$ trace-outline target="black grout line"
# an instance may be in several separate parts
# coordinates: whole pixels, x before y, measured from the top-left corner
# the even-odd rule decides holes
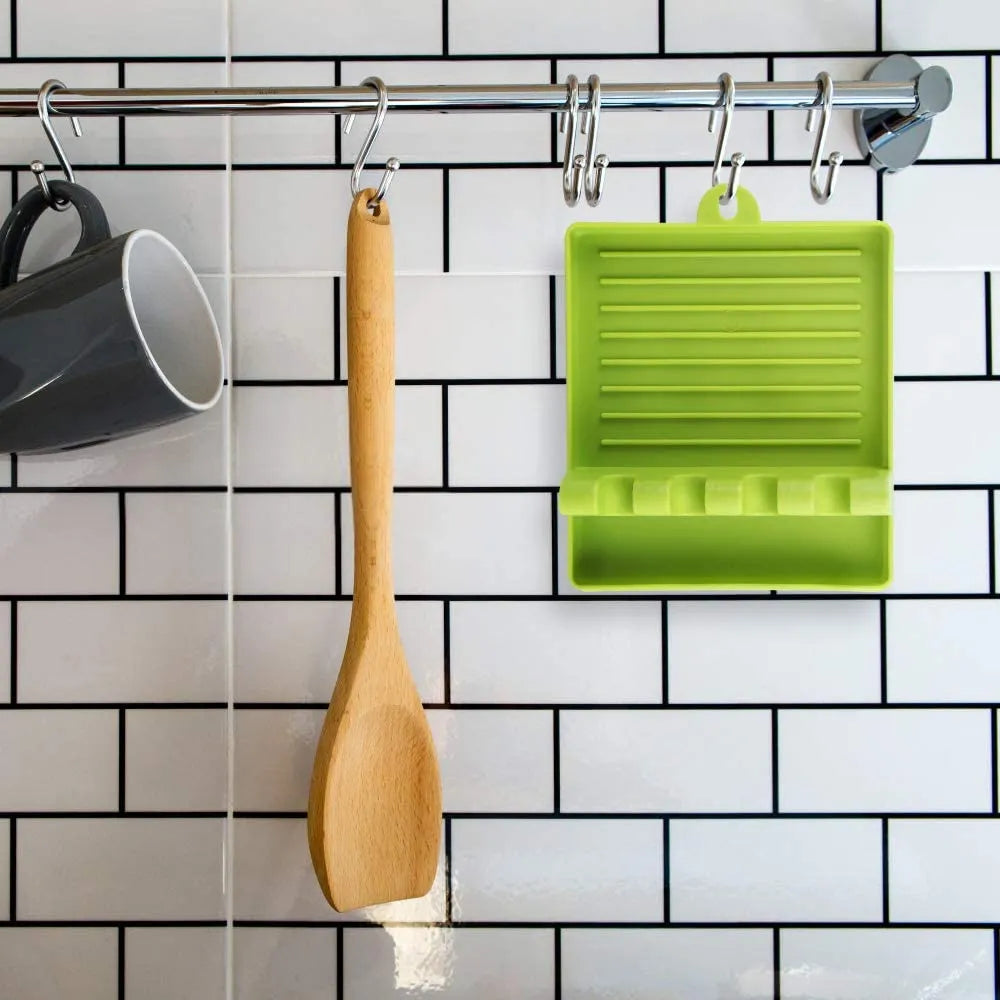
[[[127,566],[126,535],[126,492],[118,492],[118,541],[119,545],[118,558],[119,582],[119,595],[126,595],[126,572]]]
[[[670,839],[669,818],[663,819],[662,834],[663,872],[663,923],[668,925],[671,921],[670,864]]]
[[[996,707],[991,712],[990,726],[991,746],[991,779],[992,783],[991,798],[992,812],[995,814],[999,812],[998,801],[999,794],[998,789],[998,781],[1000,781],[1000,770],[998,770],[998,732],[998,713]]]
[[[553,490],[551,497],[551,596],[558,596],[559,588],[558,513],[558,494]]]
[[[658,54],[662,55],[666,54],[666,23],[665,0],[659,0],[658,5],[658,45],[657,50]]]
[[[118,811],[122,814],[126,813],[126,741],[127,730],[126,711],[123,707],[118,713]]]
[[[341,276],[333,276],[333,363],[334,367],[333,374],[333,384],[341,383],[342,379],[341,336],[342,331],[341,316]],[[233,380],[236,386],[252,384],[258,384],[250,380]],[[300,384],[309,384],[307,381]]]
[[[878,53],[882,52],[883,40],[883,18],[882,9],[883,5],[882,0],[874,0],[874,51]]]
[[[876,175],[876,218],[880,221],[884,221],[884,171],[879,170]]]
[[[442,602],[443,614],[442,652],[443,686],[443,705],[450,705],[451,699],[451,603],[448,599]]]
[[[773,994],[774,1000],[780,1000],[781,992],[781,962],[780,931],[779,927],[774,927],[772,931],[772,963],[773,985]]]
[[[776,816],[779,812],[779,725],[778,712],[777,708],[771,708],[770,714],[771,742],[771,812]]]
[[[452,817],[445,817],[443,821],[444,829],[444,855],[445,877],[445,923],[450,924],[452,920],[453,908],[452,852]]]
[[[442,488],[447,489],[449,485],[449,410],[448,385],[441,385],[441,392],[442,457]]]
[[[336,958],[335,985],[335,995],[338,1000],[344,1000],[344,930],[343,926],[337,926],[335,932],[337,954]]]
[[[9,907],[8,920],[13,923],[17,921],[17,819],[12,817],[9,821]]]
[[[553,765],[552,769],[553,779],[553,815],[560,815],[561,809],[561,748],[560,717],[559,708],[552,711],[553,757]]]
[[[557,316],[556,275],[548,275],[548,314],[549,336],[549,380],[556,380],[558,367],[557,358],[558,353]]]
[[[664,223],[667,221],[667,168],[660,165],[658,173],[659,202],[658,211],[658,216],[659,222]]]
[[[553,928],[553,992],[554,1000],[561,1000],[562,996],[562,931],[561,927],[557,926]]]
[[[126,162],[126,117],[123,115],[118,117],[118,157],[119,165],[125,166]],[[126,88],[126,63],[122,61],[118,63],[117,78],[117,84],[119,88]]]
[[[16,453],[11,453],[9,457],[9,464],[10,486],[11,489],[17,488],[18,484],[18,457]]]
[[[992,343],[993,337],[992,298],[992,274],[987,270],[984,274],[984,299],[985,315],[984,319],[985,335],[985,373],[988,377],[993,375],[993,347]]]
[[[342,115],[334,115],[334,162],[338,165],[342,163]],[[334,85],[339,87],[341,84],[341,60],[334,60]]]
[[[126,964],[125,941],[125,925],[119,925],[117,929],[117,992],[118,1000],[125,1000],[126,992],[126,983],[125,974]]]
[[[12,706],[17,704],[18,698],[18,601],[14,598],[10,603],[9,616],[10,620],[9,627],[9,700]]]
[[[442,272],[447,273],[450,269],[450,169],[446,167],[442,171]]]
[[[994,381],[999,377],[990,374],[978,375],[952,375],[894,375],[894,382],[973,382]]]
[[[668,626],[669,604],[668,599],[662,599],[661,604],[661,696],[662,705],[669,705],[669,630]]]
[[[775,122],[774,111],[767,111],[767,159],[769,163],[775,159]],[[766,79],[773,82],[774,76],[775,60],[773,56],[768,56],[766,64]]]
[[[449,52],[449,5],[448,0],[441,0],[442,45],[441,46],[443,56],[448,56]]]
[[[558,115],[554,114],[550,116],[550,159],[553,164],[557,164],[561,162],[559,154],[559,138]],[[558,83],[558,70],[557,59],[550,59],[549,72],[549,82],[554,85]]]
[[[342,533],[343,529],[342,506],[342,493],[334,493],[334,546],[335,594],[339,596],[343,594],[343,558]]]
[[[880,662],[880,701],[883,705],[887,703],[887,608],[886,598],[879,598],[879,640]]]
[[[990,593],[995,593],[997,589],[996,582],[996,536],[995,513],[995,491],[991,489],[988,493],[987,502],[988,554],[988,585]]]
[[[985,82],[985,100],[984,104],[985,118],[985,125],[984,138],[985,146],[984,153],[987,158],[992,155],[993,133],[993,105],[994,97],[993,92],[991,59],[988,55],[984,56],[985,64],[984,70]]]
[[[10,6],[9,13],[10,23],[9,27],[10,33],[10,56],[12,61],[18,58],[18,0],[10,0]]]
[[[1000,929],[994,927],[993,934],[993,965],[994,987],[994,1000],[1000,1000]]]
[[[888,818],[883,817],[881,821],[882,872],[882,923],[887,925],[890,921],[890,894],[889,871],[889,837]]]

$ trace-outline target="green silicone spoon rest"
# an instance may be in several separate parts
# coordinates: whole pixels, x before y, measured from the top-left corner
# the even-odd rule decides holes
[[[567,313],[568,469],[559,494],[560,509],[569,519],[569,578],[580,589],[877,587],[889,580],[891,546],[891,349],[892,233],[884,222],[761,223],[758,205],[747,189],[738,190],[736,214],[729,220],[719,212],[720,185],[704,195],[694,224],[574,224],[566,235]]]

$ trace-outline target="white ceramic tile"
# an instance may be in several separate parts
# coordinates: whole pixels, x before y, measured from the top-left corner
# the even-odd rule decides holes
[[[515,996],[520,1000],[548,1000],[554,993],[554,949],[551,929],[451,928],[389,927],[365,929],[347,928],[344,933],[344,1000],[376,1000],[429,993],[444,1000],[461,1000],[473,996],[481,1000],[503,1000]]]
[[[659,702],[661,697],[661,654],[660,605],[655,602],[456,602],[451,605],[451,691],[454,702]]]
[[[126,712],[126,732],[125,807],[132,811],[217,811],[226,809],[227,723],[225,709],[176,709],[154,710],[141,709]]]
[[[450,267],[453,272],[478,273],[562,273],[564,269],[563,239],[566,227],[574,221],[657,221],[659,214],[659,178],[657,169],[612,168],[608,172],[604,196],[598,209],[590,208],[583,198],[577,208],[569,209],[562,200],[559,169],[479,170],[452,170],[450,176]]]
[[[197,997],[207,999],[225,996],[225,927],[128,927],[125,932],[125,997],[140,997],[144,1000],[187,1000]]]
[[[232,118],[232,154],[234,163],[335,163],[335,133],[337,119],[330,115],[255,115]],[[332,90],[335,84],[335,67],[333,61],[293,62],[240,62],[232,64],[232,85],[238,87],[324,87]]]
[[[472,493],[399,493],[393,497],[393,542],[395,588],[398,594],[536,594],[548,592],[551,585],[551,506],[548,494]],[[353,588],[353,524],[349,504],[342,509],[345,593]]]
[[[734,1000],[756,1000],[772,996],[772,940],[770,931],[737,929],[565,929],[562,934],[562,997],[566,1000],[610,1000],[626,996],[632,1000],[662,1000],[666,983],[674,996],[701,1000],[724,997]]]
[[[911,3],[906,0],[884,0],[883,15],[884,45],[887,51],[944,48],[991,48],[1000,45],[1000,10],[991,4],[975,0],[959,0],[944,7],[934,3]]]
[[[957,374],[985,374],[985,340],[984,279],[980,272],[925,272],[898,272],[894,278],[894,311],[893,334],[894,370],[897,375]]]
[[[553,806],[553,721],[551,712],[514,710],[431,710],[429,719],[437,751],[443,785],[443,809],[447,812],[549,812]]]
[[[271,710],[243,709],[236,712],[234,724],[234,809],[241,811],[275,811],[304,812],[308,801],[309,785],[317,744],[325,713],[324,709],[289,709]]]
[[[486,18],[481,5],[471,0],[452,0],[449,9],[449,51],[453,53],[540,52],[564,51],[571,52],[655,52],[658,44],[658,15],[656,3],[651,0],[625,0],[618,5],[612,18],[607,17],[607,8],[597,0],[583,0],[574,6],[572,18],[555,6],[534,4],[527,0],[510,0]]]
[[[918,491],[898,491],[894,497],[894,565],[891,592],[906,593],[984,593],[988,587],[988,563],[986,550],[987,524],[986,494],[975,491]]]
[[[708,132],[708,110],[648,114],[615,112],[602,116],[600,123],[599,146],[614,162],[641,160],[684,160],[712,161],[717,137]],[[758,81],[767,79],[766,60],[759,59],[564,60],[557,63],[557,79],[562,83],[569,72],[575,74],[583,85],[594,72],[605,83],[669,83],[700,81],[716,81],[722,72],[729,72],[738,81]],[[750,162],[767,158],[767,113],[743,109],[733,117],[729,146],[730,154],[738,150],[744,152]],[[564,136],[560,134],[557,148],[559,162],[564,157]],[[577,151],[584,152],[586,140],[582,135],[577,141]]]
[[[177,164],[224,163],[226,159],[226,119],[218,116],[179,115],[175,116],[127,116],[125,120],[125,140],[126,162],[130,164]],[[130,88],[213,88],[227,86],[227,75],[225,63],[157,63],[128,63],[125,72],[125,85]]]
[[[99,819],[20,819],[18,825],[18,917],[27,920],[75,919],[80,920],[206,920],[223,918],[223,864],[224,820],[179,818],[161,819],[119,818]]]
[[[159,486],[224,485],[226,481],[226,399],[225,394],[217,405],[206,413],[116,441],[61,453],[18,457],[18,483],[24,486]]]
[[[301,920],[337,922],[341,920],[370,919],[377,921],[438,921],[444,918],[444,885],[442,857],[435,883],[428,895],[418,899],[380,905],[340,915],[329,906],[319,889],[309,856],[304,819],[243,819],[235,820],[234,873],[234,905],[236,920]]]
[[[234,480],[236,486],[349,486],[349,466],[347,388],[320,386],[274,387],[243,386],[236,389],[234,423],[235,427]],[[395,390],[395,457],[394,484],[402,486],[440,485],[442,477],[441,435],[441,391],[437,387],[401,386]]]
[[[841,1000],[845,997],[873,997],[895,1000],[921,995],[930,990],[944,997],[988,997],[993,990],[992,939],[989,931],[937,929],[932,930],[873,928],[869,929],[791,929],[781,931],[781,996],[801,1000]]]
[[[565,445],[565,387],[558,385],[518,385],[514,386],[462,386],[449,388],[449,484],[456,486],[558,486],[566,468]]]
[[[713,10],[713,29],[708,40],[703,9],[682,0],[665,0],[665,40],[668,51],[699,51],[709,47],[716,51],[847,50],[872,48],[875,39],[874,7],[865,0],[846,0],[818,5],[808,0],[751,0],[722,0]]]
[[[77,927],[9,927],[0,930],[0,965],[3,969],[3,985],[7,995],[23,1000],[87,1000],[91,998],[115,996],[117,989],[117,933],[115,928]]]
[[[346,642],[351,602],[237,601],[234,611],[235,664],[234,685],[236,702],[309,701],[321,706],[329,701]],[[443,613],[439,602],[414,601],[396,603],[397,617],[408,665],[424,702],[440,702],[443,698]]]
[[[328,1000],[332,984],[336,982],[338,957],[336,931],[325,928],[258,927],[237,927],[233,933],[233,968],[234,1000],[271,1000],[279,996],[289,996],[289,989],[296,1000]]]
[[[0,54],[8,57],[11,53],[11,44],[10,25],[9,20],[0,25]]]
[[[233,175],[233,258],[235,270],[240,274],[253,273],[340,272],[344,271],[346,222],[351,200],[347,171],[275,170],[239,170]],[[439,170],[402,170],[395,176],[389,202],[392,215],[396,271],[434,274],[442,270],[442,178]]]
[[[397,156],[405,166],[413,162],[547,162],[550,157],[550,117],[534,113],[514,114],[492,113],[487,115],[473,114],[402,115],[393,118],[373,146],[370,158],[373,163],[383,163],[388,156]],[[392,85],[548,84],[550,77],[549,61],[477,61],[471,62],[359,62],[342,64],[341,81],[344,86],[359,86],[367,76],[379,76]],[[371,116],[360,116],[351,132],[342,139],[342,163],[353,163],[370,124]]]
[[[477,378],[497,379],[549,377],[549,281],[543,276],[494,275],[486,276],[448,274],[432,276],[399,276],[396,281],[396,378],[425,378],[448,379]]]
[[[0,593],[32,594],[118,593],[118,525],[117,498],[112,495],[84,495],[31,493],[0,495]]]
[[[126,0],[103,0],[100,15],[96,17],[91,7],[78,5],[71,0],[55,0],[45,9],[30,3],[18,12],[18,54],[23,57],[45,55],[54,51],[66,56],[196,56],[221,55],[225,53],[225,8],[222,3],[199,0],[152,0],[144,5],[140,17]]]
[[[1000,403],[1000,382],[906,382],[894,386],[894,474],[898,483],[987,483],[1000,481],[1000,445],[995,436],[984,432],[992,425]]]
[[[1000,869],[995,862],[1000,846],[1000,821],[995,819],[897,820],[889,822],[889,903],[892,920],[912,922],[996,922],[1000,908]]]
[[[878,701],[880,685],[879,613],[876,601],[800,601],[772,602],[763,600],[721,604],[708,601],[678,601],[669,603],[667,629],[669,688],[670,702],[730,702]]]
[[[810,189],[808,166],[781,167],[761,166],[749,163],[741,175],[741,186],[746,188],[756,197],[763,221],[845,221],[874,220],[876,216],[876,173],[866,166],[845,166],[840,171],[834,196],[824,205],[819,205],[813,200]],[[710,186],[711,172],[705,168],[671,167],[667,169],[666,186],[667,222],[694,222],[700,200]],[[897,233],[897,249],[900,241]]]
[[[78,182],[98,196],[104,206],[113,235],[142,228],[154,229],[172,242],[198,274],[217,274],[224,271],[226,228],[225,218],[226,176],[222,170],[89,171],[81,168],[76,174]],[[34,271],[68,255],[79,237],[79,225],[72,213],[49,213],[43,215],[33,230],[25,251],[23,266],[25,271]],[[21,192],[33,181],[31,174],[23,172],[18,175]]]
[[[377,0],[365,8],[363,17],[345,0],[338,0],[331,4],[317,4],[310,0],[292,0],[279,6],[267,0],[235,0],[232,11],[232,44],[234,55],[288,55],[361,54],[373,51],[384,53],[438,53],[441,46],[440,5],[434,0],[417,0],[401,9],[391,0]]]
[[[18,685],[22,702],[180,701],[224,701],[226,697],[225,601],[111,601],[21,602],[18,607]]]
[[[1000,642],[1000,604],[990,600],[888,601],[886,608],[887,663],[887,693],[890,701],[911,702],[1000,702],[1000,674],[997,670],[995,652]]]
[[[992,732],[990,713],[982,710],[809,710],[779,712],[778,762],[780,809],[793,812],[936,812],[989,811],[991,800],[990,744]]]
[[[51,63],[9,64],[0,65],[0,87],[14,89],[36,89],[47,79],[56,78],[72,88],[112,88],[118,85],[117,66],[113,63]],[[119,160],[118,119],[92,117],[81,121],[84,135],[76,137],[66,119],[54,127],[73,166],[92,163],[117,164]],[[62,178],[52,149],[36,117],[8,118],[4,128],[3,162],[23,166],[33,159],[39,159],[52,166],[51,177]],[[19,189],[22,195],[31,188],[25,184]]]
[[[792,820],[776,819],[676,820],[670,822],[670,914],[675,921],[776,922],[821,921],[877,921],[881,919],[881,847],[880,824],[877,820]]]
[[[10,641],[11,629],[11,605],[7,603],[0,603],[0,704],[10,701],[10,657],[11,645]]]
[[[238,494],[233,497],[233,585],[235,594],[333,594],[335,586],[335,500],[330,494]]]
[[[602,820],[567,819],[465,820],[452,821],[453,908],[456,919],[475,921],[535,920],[563,922],[586,921],[661,921],[663,914],[663,847],[662,824],[655,820]]]
[[[118,804],[118,732],[117,713],[112,711],[83,711],[8,709],[0,713],[0,798],[6,810],[26,812],[88,810],[115,810]]]
[[[981,56],[950,56],[922,55],[919,60],[923,66],[940,65],[951,75],[954,89],[952,103],[946,112],[935,118],[927,144],[920,158],[980,158],[988,156],[984,123],[986,116],[986,76],[988,68]]]
[[[234,368],[237,379],[302,379],[329,380],[334,378],[334,287],[331,278],[278,277],[274,278],[243,278],[234,281]]]
[[[560,805],[563,812],[763,812],[771,809],[770,712],[761,711],[720,711],[621,710],[615,711],[565,711],[560,714]]]
[[[131,594],[148,593],[166,594],[175,593],[218,594],[227,591],[226,533],[227,527],[227,496],[222,493],[177,493],[173,494],[133,493],[126,497],[125,511],[126,529],[126,592]]]
[[[922,165],[919,170],[904,171],[886,177],[884,185],[884,218],[893,227],[896,267],[905,269],[928,270],[972,269],[980,271],[1000,266],[1000,252],[994,236],[1000,223],[1000,205],[997,200],[983,195],[992,182],[993,170],[989,165]]]

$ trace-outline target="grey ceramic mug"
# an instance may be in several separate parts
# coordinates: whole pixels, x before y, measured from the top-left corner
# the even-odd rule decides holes
[[[112,239],[100,201],[84,187],[54,180],[49,184],[56,198],[69,200],[81,217],[81,239],[71,256],[18,282],[18,268],[30,230],[48,206],[41,189],[35,189],[20,199],[0,229],[0,452],[52,451],[101,442],[165,424],[208,409],[220,398],[223,382],[223,356],[221,339],[209,303],[191,267],[169,240],[145,228]]]

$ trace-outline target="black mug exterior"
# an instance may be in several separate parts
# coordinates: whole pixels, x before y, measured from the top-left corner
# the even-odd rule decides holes
[[[222,393],[222,344],[206,298],[191,269],[172,245],[152,231],[140,230],[111,239],[103,210],[90,192],[71,183],[52,181],[53,194],[70,201],[81,215],[82,237],[73,255],[19,282],[13,283],[30,228],[46,208],[41,190],[34,190],[18,202],[0,233],[0,452],[52,451],[96,443],[165,424],[211,407]]]

